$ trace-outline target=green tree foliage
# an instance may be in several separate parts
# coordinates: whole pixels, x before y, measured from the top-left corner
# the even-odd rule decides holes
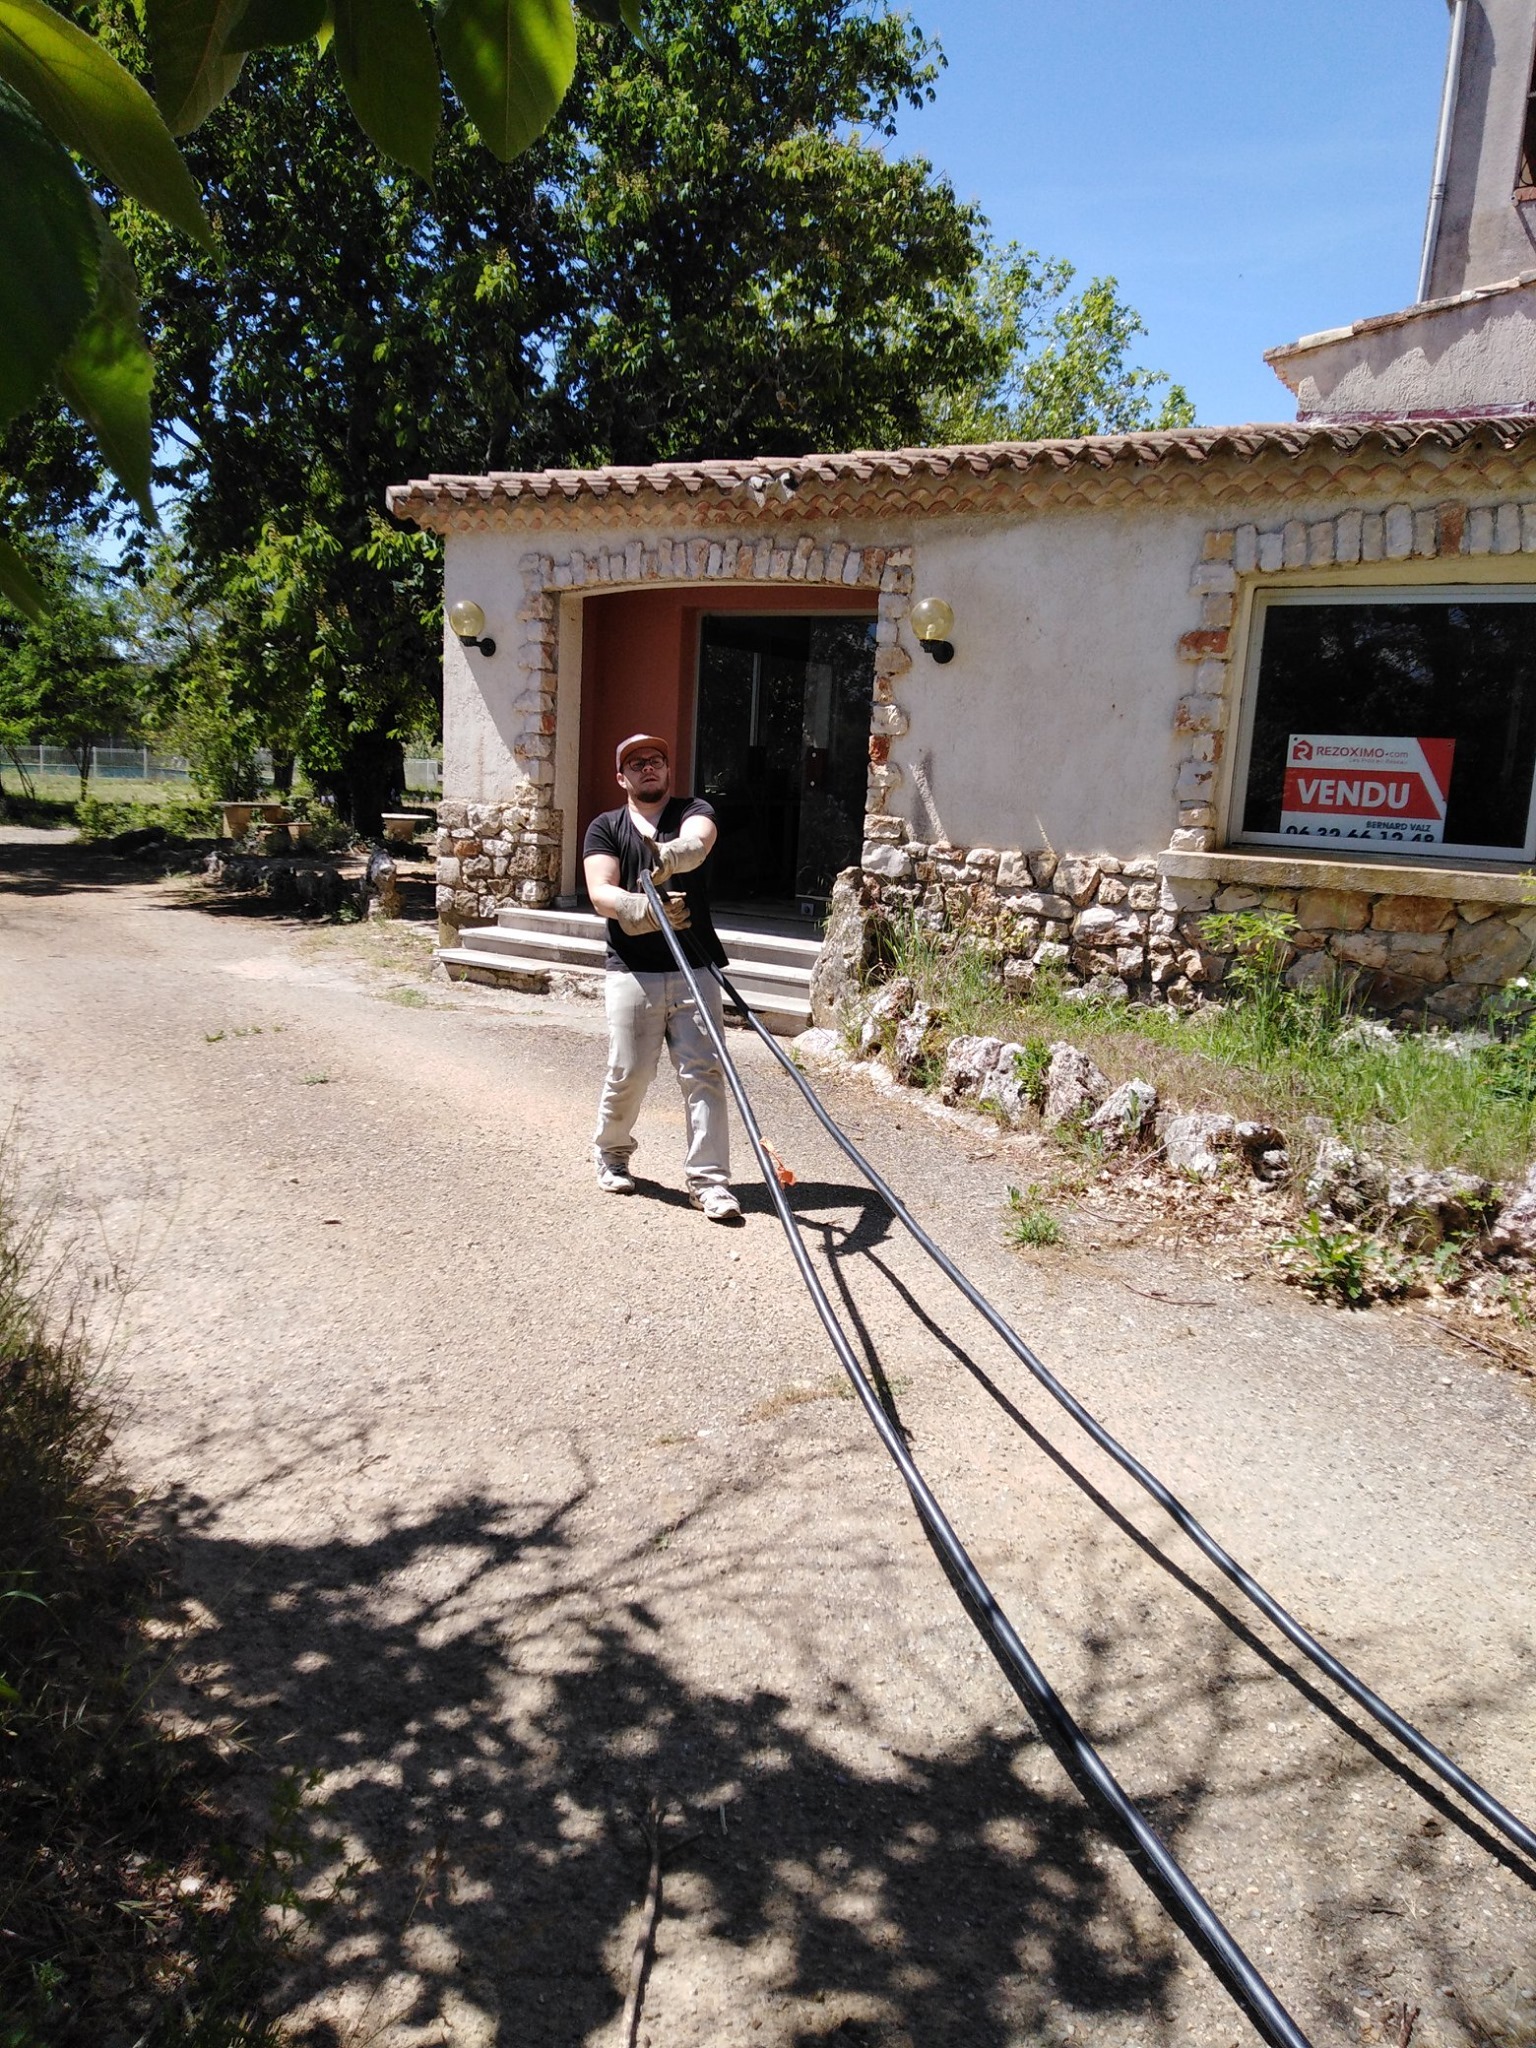
[[[185,542],[224,616],[225,669],[237,676],[231,711],[253,712],[274,751],[296,748],[360,825],[397,796],[401,735],[432,717],[439,672],[439,549],[432,538],[398,528],[381,513],[386,485],[422,473],[911,439],[920,427],[922,394],[942,377],[986,375],[997,353],[954,288],[975,264],[981,221],[920,163],[892,162],[850,129],[888,124],[899,103],[929,90],[933,59],[904,22],[837,0],[736,0],[714,11],[667,0],[644,53],[593,30],[570,110],[535,149],[504,169],[486,161],[462,112],[446,123],[432,190],[360,151],[333,71],[316,56],[249,61],[239,88],[188,143],[188,157],[225,238],[221,263],[197,259],[143,213],[123,222],[151,309],[163,427],[185,450],[172,479],[183,494]]]
[[[54,548],[38,563],[48,602],[42,619],[28,622],[13,612],[0,612],[0,745],[9,747],[46,742],[67,747],[77,761],[82,797],[86,793],[92,747],[118,738],[131,740],[140,736],[153,709],[151,682],[143,667],[122,652],[123,619],[100,570],[80,549]]]
[[[1184,388],[1164,373],[1137,368],[1130,359],[1134,344],[1146,331],[1138,315],[1120,300],[1115,278],[1094,279],[1077,296],[1070,296],[1076,273],[1069,261],[1045,258],[1012,243],[990,250],[967,280],[964,295],[967,313],[992,350],[992,365],[985,376],[933,387],[923,404],[924,439],[938,445],[1051,438],[1186,427],[1194,422],[1194,408]]]
[[[967,290],[985,224],[923,160],[886,154],[898,111],[932,97],[938,54],[904,16],[839,0],[660,0],[649,10],[653,54],[626,52],[612,65],[584,67],[562,117],[581,144],[576,173],[558,210],[576,303],[560,339],[557,367],[567,449],[574,459],[623,462],[911,442],[921,437],[923,393],[996,374],[1000,351],[976,318]]]
[[[250,60],[239,88],[188,143],[188,155],[224,232],[222,261],[194,261],[147,215],[123,223],[144,279],[159,367],[157,399],[167,440],[182,450],[164,480],[179,492],[181,539],[209,606],[219,613],[219,672],[229,678],[229,716],[249,721],[278,757],[298,751],[361,825],[398,796],[400,734],[432,715],[440,651],[440,550],[435,540],[389,522],[382,510],[386,485],[430,468],[485,470],[523,459],[547,396],[543,353],[566,295],[547,186],[571,151],[554,142],[502,169],[485,156],[466,117],[456,111],[439,143],[432,189],[361,150],[334,70],[315,53]]]
[[[645,45],[590,24],[563,113],[533,148],[504,167],[488,158],[463,107],[452,101],[435,146],[431,188],[358,142],[348,75],[317,48],[247,55],[239,84],[187,141],[187,161],[222,238],[215,260],[140,206],[120,205],[113,222],[141,277],[158,367],[156,417],[190,572],[218,628],[190,705],[241,736],[219,774],[237,775],[254,741],[301,755],[361,826],[397,795],[402,735],[435,719],[440,629],[439,544],[382,514],[385,486],[424,473],[811,449],[1144,424],[1161,380],[1129,365],[1139,324],[1107,285],[1069,299],[1070,269],[1008,251],[988,264],[985,221],[922,161],[893,158],[885,149],[897,112],[932,95],[939,56],[903,15],[852,0],[654,0]],[[91,466],[55,416],[38,410],[0,446],[42,517],[77,505]],[[137,64],[133,19],[119,12],[120,49]]]
[[[491,150],[506,161],[528,147],[556,112],[576,67],[574,0],[438,0],[430,20],[416,0],[134,0],[155,85],[155,98],[97,37],[44,0],[0,0],[0,429],[55,387],[92,431],[109,466],[151,524],[151,360],[140,325],[137,277],[91,186],[136,203],[211,251],[215,238],[192,177],[172,137],[196,129],[226,97],[252,50],[310,45],[332,51],[339,84],[359,125],[384,154],[430,180],[443,109],[438,50],[453,88]],[[0,535],[0,593],[35,616],[45,594],[13,546]],[[640,0],[575,0],[576,7],[640,33]]]

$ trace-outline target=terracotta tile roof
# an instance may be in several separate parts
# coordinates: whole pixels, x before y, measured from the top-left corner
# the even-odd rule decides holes
[[[1198,467],[1224,459],[1240,464],[1271,455],[1297,459],[1331,450],[1344,453],[1369,445],[1391,458],[1428,446],[1453,451],[1480,435],[1507,451],[1536,435],[1536,415],[1493,415],[1366,422],[1311,420],[1038,441],[605,467],[467,476],[438,475],[390,487],[386,500],[397,517],[409,519],[462,507],[484,509],[530,502],[554,505],[582,500],[720,499],[733,496],[769,506],[789,502],[802,490],[818,500],[863,496],[872,486],[887,499],[905,483],[919,491],[945,481],[1069,471],[1109,472]]]

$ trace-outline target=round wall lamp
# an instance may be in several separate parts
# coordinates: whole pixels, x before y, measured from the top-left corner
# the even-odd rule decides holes
[[[485,621],[483,609],[474,601],[461,599],[455,602],[448,610],[448,624],[462,644],[475,648],[485,656],[493,656],[496,650],[495,639],[482,637]]]
[[[941,599],[928,596],[915,602],[909,611],[909,619],[920,646],[939,664],[946,664],[954,658],[955,649],[949,638],[954,626],[954,614],[949,604]]]

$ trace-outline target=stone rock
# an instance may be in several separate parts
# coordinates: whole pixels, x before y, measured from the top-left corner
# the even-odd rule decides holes
[[[859,1050],[865,1054],[874,1047],[884,1035],[885,1027],[899,1021],[913,1006],[916,1000],[915,984],[908,977],[898,976],[883,986],[865,1007],[860,1027]]]
[[[1230,1115],[1210,1112],[1193,1112],[1178,1114],[1166,1114],[1158,1119],[1157,1132],[1165,1162],[1171,1170],[1199,1178],[1210,1178],[1220,1173],[1228,1157],[1237,1149],[1237,1123]]]
[[[898,1080],[907,1084],[915,1079],[926,1049],[925,1042],[934,1021],[933,1011],[926,1003],[919,1001],[897,1024],[891,1050],[891,1068]]]
[[[913,864],[900,845],[879,842],[867,842],[862,850],[862,867],[867,872],[893,881],[906,881],[914,878]]]
[[[1073,905],[1081,907],[1092,897],[1099,878],[1100,866],[1098,862],[1079,856],[1069,856],[1058,860],[1053,879],[1053,884],[1056,894],[1067,897]]]
[[[790,1042],[789,1051],[799,1063],[814,1065],[829,1065],[839,1063],[845,1055],[840,1032],[827,1027],[813,1027],[800,1033]]]
[[[1046,941],[1039,946],[1032,957],[1032,964],[1038,970],[1060,970],[1066,967],[1070,959],[1070,951],[1066,944],[1054,941]]]
[[[1448,1238],[1468,1235],[1480,1228],[1495,1205],[1489,1181],[1451,1168],[1436,1172],[1420,1171],[1390,1176],[1387,1194],[1388,1215],[1411,1250],[1430,1250]]]
[[[1214,909],[1219,914],[1241,914],[1258,908],[1262,902],[1262,891],[1242,884],[1229,884],[1222,887],[1214,897]]]
[[[1481,1011],[1488,997],[1488,988],[1478,985],[1443,985],[1432,992],[1427,1003],[1427,1010],[1435,1019],[1455,1025],[1464,1025]]]
[[[1286,984],[1295,989],[1316,989],[1332,981],[1337,971],[1336,963],[1325,950],[1301,952],[1286,969],[1283,977]]]
[[[1053,886],[1059,862],[1057,856],[1048,850],[1030,853],[1029,863],[1036,885],[1042,889],[1049,889]]]
[[[1370,998],[1374,1007],[1392,1013],[1402,1012],[1407,1019],[1413,1019],[1422,1011],[1433,988],[1432,981],[1422,976],[1385,970],[1373,975],[1370,986]]]
[[[1130,989],[1126,981],[1109,972],[1096,972],[1084,982],[1062,992],[1061,1001],[1074,1004],[1120,1004],[1130,1001]]]
[[[1377,899],[1371,918],[1372,927],[1377,930],[1408,934],[1432,934],[1442,931],[1454,921],[1454,909],[1444,898],[1406,897],[1389,896]]]
[[[1381,1213],[1387,1205],[1389,1175],[1381,1162],[1370,1155],[1359,1152],[1330,1131],[1321,1138],[1314,1166],[1305,1184],[1304,1197],[1307,1206],[1328,1219],[1352,1222]]]
[[[962,1036],[952,1040],[947,1049],[940,1089],[941,1099],[951,1105],[978,1094],[985,1078],[995,1067],[1004,1049],[1003,1042],[993,1037]]]
[[[1491,985],[1503,983],[1524,971],[1531,959],[1532,942],[1502,917],[1495,917],[1472,926],[1461,925],[1452,936],[1450,947],[1450,976],[1458,982]]]
[[[1094,906],[1078,913],[1073,923],[1073,936],[1075,944],[1085,947],[1103,947],[1144,943],[1145,931],[1143,920],[1135,913],[1105,906]]]
[[[1029,995],[1035,984],[1037,970],[1032,960],[1014,958],[1004,961],[1002,969],[1002,980],[1005,991],[1011,995],[1022,997]]]
[[[1354,1049],[1377,1051],[1395,1054],[1400,1050],[1400,1040],[1388,1025],[1378,1020],[1359,1018],[1335,1034],[1333,1045],[1335,1051]]]
[[[1024,853],[1016,851],[1004,851],[999,857],[997,873],[997,884],[1000,889],[1028,889],[1033,887],[1033,878],[1027,857]]]
[[[1069,1120],[1082,1118],[1098,1107],[1110,1091],[1107,1079],[1087,1055],[1066,1041],[1051,1044],[1041,1121],[1044,1128],[1052,1129]]]
[[[1330,941],[1330,949],[1334,957],[1356,967],[1372,970],[1385,969],[1390,958],[1386,936],[1368,932],[1336,934]]]
[[[1157,1109],[1157,1093],[1152,1084],[1137,1078],[1123,1083],[1113,1091],[1087,1121],[1087,1128],[1101,1135],[1107,1147],[1140,1144],[1147,1135]]]
[[[1008,1126],[1018,1126],[1024,1122],[1033,1105],[1017,1070],[1016,1061],[1025,1049],[1015,1041],[1002,1044],[997,1060],[983,1077],[976,1099],[977,1109],[991,1108]]]
[[[875,951],[874,923],[864,902],[859,871],[844,870],[835,880],[824,938],[811,974],[810,999],[813,1024],[820,1028],[835,1029],[857,997],[865,975],[873,962]]]
[[[1011,898],[1008,908],[1019,915],[1064,922],[1072,916],[1072,905],[1063,897],[1048,893],[1027,890]]]
[[[1489,1247],[1497,1255],[1536,1259],[1536,1166],[1533,1166],[1517,1191],[1503,1207],[1489,1234]]]
[[[1282,1181],[1289,1177],[1291,1166],[1287,1143],[1283,1133],[1275,1127],[1262,1122],[1243,1120],[1236,1124],[1234,1134],[1236,1141],[1243,1151],[1248,1165],[1258,1179],[1271,1183]]]
[[[1353,932],[1364,928],[1370,917],[1371,899],[1361,892],[1317,889],[1300,891],[1297,908],[1297,923],[1305,929]]]

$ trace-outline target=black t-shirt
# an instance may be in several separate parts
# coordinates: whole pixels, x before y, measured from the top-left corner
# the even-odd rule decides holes
[[[620,887],[638,893],[640,871],[649,865],[649,840],[636,827],[627,805],[595,817],[587,829],[582,855],[607,854],[618,860]],[[712,852],[695,870],[671,878],[662,893],[685,895],[690,911],[690,927],[678,935],[690,965],[702,966],[707,960],[724,967],[727,957],[712,923],[709,899],[709,879],[713,858]],[[607,969],[646,973],[676,972],[676,965],[666,939],[659,931],[630,937],[614,919],[607,920]],[[676,838],[685,819],[693,817],[715,818],[711,805],[701,798],[670,797],[655,826],[658,839]]]

